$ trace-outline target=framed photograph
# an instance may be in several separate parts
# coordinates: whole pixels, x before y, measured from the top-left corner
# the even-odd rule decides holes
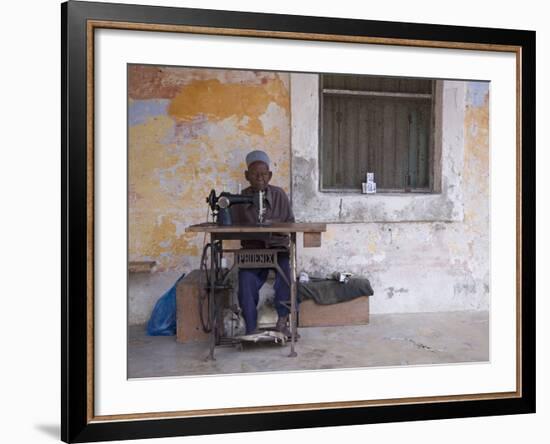
[[[70,1],[62,4],[62,401],[62,439],[67,443],[528,413],[535,412],[535,32],[527,31]]]

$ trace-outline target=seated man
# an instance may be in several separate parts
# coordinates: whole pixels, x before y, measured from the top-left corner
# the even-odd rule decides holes
[[[246,157],[247,171],[245,171],[245,178],[251,185],[241,192],[248,195],[259,191],[265,191],[265,222],[294,222],[294,218],[288,197],[283,189],[268,184],[272,177],[270,169],[270,159],[264,151],[252,151]],[[246,334],[257,333],[257,306],[259,299],[259,291],[267,279],[269,269],[265,268],[256,269],[239,269],[239,281],[238,298],[246,325]],[[275,295],[274,301],[278,316],[276,330],[290,338],[291,334],[287,326],[289,315],[289,309],[280,302],[290,301],[290,290],[283,277],[282,278],[277,271],[274,285]],[[253,204],[235,205],[231,207],[233,223],[239,225],[253,225],[257,223],[257,210]],[[265,248],[289,248],[289,236],[284,234],[273,233],[268,243],[258,240],[241,240],[242,247],[250,249]],[[289,253],[278,253],[278,263],[290,283]]]

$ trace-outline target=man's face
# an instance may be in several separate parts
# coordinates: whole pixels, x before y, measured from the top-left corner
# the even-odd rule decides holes
[[[250,164],[247,171],[245,171],[245,177],[250,184],[254,191],[260,191],[265,190],[272,176],[272,173],[269,169],[268,165],[263,162],[259,161]]]

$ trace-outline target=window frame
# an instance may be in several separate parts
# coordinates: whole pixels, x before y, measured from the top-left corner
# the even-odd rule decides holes
[[[429,134],[428,161],[429,179],[429,186],[416,188],[409,187],[401,188],[377,188],[376,194],[391,194],[395,195],[404,194],[436,194],[441,193],[441,162],[442,140],[442,112],[443,106],[442,102],[443,80],[431,79],[432,81],[431,106],[431,120]],[[353,188],[343,188],[325,187],[323,179],[324,171],[324,158],[323,153],[324,143],[323,122],[324,102],[325,90],[323,86],[323,77],[327,75],[334,75],[331,73],[320,73],[318,81],[318,101],[319,105],[318,116],[318,148],[319,170],[319,181],[318,188],[320,192],[325,193],[362,194],[361,187]],[[381,91],[365,90],[360,91],[360,94],[353,90],[338,90],[342,92],[342,96],[348,95],[353,96],[369,95],[378,96],[401,94],[403,93],[390,93]],[[404,93],[404,97],[412,98],[416,93]],[[375,77],[385,78],[389,76],[371,76]]]

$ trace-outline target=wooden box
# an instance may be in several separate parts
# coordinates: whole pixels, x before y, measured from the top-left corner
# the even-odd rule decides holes
[[[210,335],[203,331],[199,315],[199,306],[200,284],[199,280],[200,274],[200,270],[194,270],[188,274],[178,283],[176,291],[177,321],[177,328],[176,341],[182,343],[193,341],[208,341]],[[207,312],[206,311],[207,307],[205,304],[204,311],[206,321]]]
[[[316,303],[312,300],[306,300],[300,303],[299,310],[299,327],[319,327],[334,326],[361,325],[369,323],[369,296],[362,296],[349,301],[327,305],[321,305]]]

